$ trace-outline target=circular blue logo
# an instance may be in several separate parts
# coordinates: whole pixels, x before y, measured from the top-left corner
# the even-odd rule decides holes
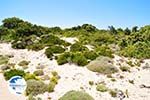
[[[8,86],[11,93],[19,95],[19,94],[23,94],[25,92],[27,85],[25,80],[23,80],[25,79],[20,76],[13,76],[9,81],[9,82]]]

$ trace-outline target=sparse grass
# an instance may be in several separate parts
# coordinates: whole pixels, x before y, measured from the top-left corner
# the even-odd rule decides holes
[[[104,92],[108,91],[108,89],[105,85],[101,84],[98,84],[96,88],[97,91]]]
[[[59,76],[57,72],[55,71],[50,72],[52,73],[52,77],[50,79],[50,83],[54,83],[55,85],[58,84],[58,81],[60,77]]]
[[[22,66],[29,66],[27,65],[31,62],[29,61],[24,60],[18,63],[20,64],[17,65]]]
[[[140,67],[141,65],[142,64],[138,61],[134,63],[137,67]]]
[[[109,92],[109,94],[113,97],[117,97],[117,90],[112,90],[112,88]]]
[[[34,71],[34,73],[36,76],[40,76],[44,75],[44,74],[43,70],[38,70]]]
[[[125,93],[127,97],[128,99],[129,97],[128,89],[126,89]]]
[[[113,78],[111,74],[107,74],[107,78]]]
[[[94,82],[93,81],[89,81],[89,85],[92,85],[90,86],[94,85]]]
[[[0,65],[5,64],[7,64],[9,60],[10,59],[6,56],[0,55]]]
[[[56,85],[56,83],[52,82],[51,81],[48,85],[48,92],[53,92]]]
[[[58,83],[58,77],[56,76],[54,76],[50,78],[50,82],[52,82],[56,84]]]
[[[129,83],[134,84],[134,80],[129,80]]]
[[[115,78],[111,78],[111,81],[114,82],[117,80]]]
[[[58,73],[55,71],[53,71],[51,72],[53,76],[58,76]]]
[[[129,61],[126,63],[132,67],[134,67],[134,63],[133,65],[132,61]]]
[[[130,72],[130,67],[124,66],[122,66],[120,67],[121,71],[126,72],[126,71]]]

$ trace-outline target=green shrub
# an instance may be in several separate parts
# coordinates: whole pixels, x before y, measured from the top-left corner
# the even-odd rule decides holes
[[[38,51],[44,49],[44,45],[41,43],[35,43],[33,44],[28,46],[27,48],[30,50],[30,49],[36,51]]]
[[[57,84],[58,82],[58,76],[54,76],[50,78],[50,82]]]
[[[88,64],[88,61],[87,60],[82,53],[74,53],[72,57],[72,62],[80,66],[84,66]]]
[[[35,74],[26,73],[24,78],[26,79],[24,80],[28,80],[32,79],[39,80],[37,79]]]
[[[52,53],[51,49],[46,49],[45,51],[45,55],[49,58],[51,59],[53,56],[53,51]]]
[[[150,48],[149,47],[150,43],[148,42],[143,42],[139,41],[133,44],[131,44],[126,47],[120,51],[121,54],[126,57],[131,57],[141,59],[142,58],[149,59],[150,57]]]
[[[26,48],[26,44],[24,42],[20,41],[15,41],[13,42],[12,43],[12,48],[17,49],[25,49]]]
[[[27,86],[26,91],[26,95],[28,95],[32,94],[34,97],[36,95],[46,93],[44,92],[48,91],[48,85],[47,85],[41,81],[36,80],[32,79],[31,80],[27,80]]]
[[[62,53],[66,50],[64,48],[60,46],[57,46],[53,45],[55,46],[51,46],[45,50],[51,51],[53,53]]]
[[[4,72],[4,76],[6,80],[8,80],[12,77],[15,76],[19,76],[24,77],[25,76],[25,72],[23,70],[11,69],[11,70]]]
[[[94,72],[98,72],[104,74],[111,74],[119,71],[118,70],[117,68],[113,66],[111,58],[105,57],[101,56],[103,57],[99,57],[95,60],[89,63],[87,66],[88,69]]]
[[[43,70],[38,70],[34,71],[34,73],[36,76],[40,76],[44,75],[44,74]]]
[[[93,100],[95,99],[88,94],[84,92],[80,91],[70,91],[65,94],[60,98],[58,99],[61,100]]]
[[[51,82],[48,84],[48,92],[53,92],[56,84],[57,83]]]
[[[42,35],[41,38],[40,43],[47,45],[52,45],[56,44],[60,45],[64,43],[65,41],[62,40],[58,37],[54,35],[50,34],[45,34],[47,35]]]
[[[112,59],[113,55],[111,54],[113,54],[112,50],[107,46],[100,46],[94,50],[98,53],[98,55],[111,57]]]
[[[129,72],[130,71],[130,67],[125,66],[121,66],[120,69],[123,71],[128,71]]]
[[[58,65],[62,65],[66,63],[71,62],[71,53],[67,52],[64,53],[58,56],[57,61]]]
[[[98,56],[96,52],[92,51],[86,51],[85,53],[84,51],[84,56],[88,59],[93,60],[97,58]]]
[[[97,91],[104,92],[108,91],[108,89],[105,85],[101,84],[98,84],[96,88]]]
[[[71,44],[70,51],[75,52],[79,52],[88,51],[88,48],[84,46],[79,43],[76,43],[72,45]]]

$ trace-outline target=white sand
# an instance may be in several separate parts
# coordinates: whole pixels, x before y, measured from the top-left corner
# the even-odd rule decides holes
[[[79,40],[75,37],[62,37],[64,38],[60,38],[63,40],[72,44],[73,44]]]
[[[96,91],[96,86],[91,86],[89,85],[89,81],[94,81],[95,83],[104,81],[109,88],[114,89],[116,88],[121,90],[124,91],[128,90],[129,98],[125,98],[124,100],[150,100],[150,89],[141,88],[138,86],[142,84],[149,85],[150,85],[150,78],[149,80],[150,74],[150,68],[149,70],[147,69],[143,70],[142,68],[134,68],[136,67],[131,68],[131,72],[121,72],[121,71],[118,73],[113,75],[117,81],[113,83],[110,79],[103,75],[98,74],[90,71],[85,67],[79,67],[75,65],[71,65],[67,64],[60,66],[58,66],[56,61],[54,60],[50,61],[44,54],[44,50],[37,52],[25,50],[20,50],[12,49],[10,44],[2,43],[4,44],[0,44],[0,54],[11,54],[15,57],[10,59],[10,62],[18,63],[22,60],[32,61],[29,65],[29,68],[25,71],[29,71],[31,72],[35,71],[35,70],[39,63],[46,66],[43,70],[45,74],[50,75],[50,72],[54,70],[57,71],[61,78],[55,88],[55,91],[52,93],[45,93],[38,96],[44,99],[42,100],[47,100],[48,96],[52,98],[52,100],[56,100],[67,92],[71,90],[83,90],[79,87],[81,87],[88,93],[96,100],[120,100],[117,98],[112,98],[109,94],[108,92],[103,93]],[[6,86],[3,86],[3,82],[4,84],[5,82],[2,76],[0,78],[0,88],[1,86],[0,91],[3,90],[8,93],[0,93],[0,97],[4,97],[3,98],[2,100],[9,100],[8,98],[6,97],[11,96]],[[114,61],[115,64],[118,68],[117,64],[119,59],[122,59],[118,56],[115,56]],[[127,81],[130,80],[134,80],[135,84],[132,84]],[[118,76],[122,75],[126,78],[122,79],[121,80]],[[13,100],[18,100],[18,98],[14,97],[15,98],[10,100]],[[150,63],[150,60],[147,60],[148,63]],[[122,62],[123,65],[126,62]],[[19,99],[20,100],[25,100],[23,99]],[[124,58],[123,58],[123,59],[127,60]]]

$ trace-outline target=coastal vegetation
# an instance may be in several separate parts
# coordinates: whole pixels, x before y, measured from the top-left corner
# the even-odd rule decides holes
[[[113,57],[112,53],[116,53],[122,56],[128,57],[139,58],[137,59],[146,58],[150,58],[150,27],[149,25],[139,28],[136,26],[130,29],[128,28],[124,29],[118,28],[117,30],[114,26],[109,26],[107,30],[101,29],[99,29],[94,26],[90,24],[84,24],[80,26],[76,26],[71,28],[62,29],[59,27],[50,27],[52,28],[36,25],[31,23],[15,17],[11,17],[13,18],[7,18],[2,21],[3,23],[0,27],[0,41],[3,42],[10,42],[12,43],[12,47],[16,49],[25,49],[33,50],[37,51],[47,47],[45,54],[46,54],[48,58],[53,58],[54,54],[60,54],[69,51],[72,53],[77,53],[76,57],[77,56],[82,56],[78,53],[85,53],[82,58],[93,60],[97,58],[96,57],[100,55],[104,56]],[[71,44],[61,39],[60,37],[76,37],[80,40],[79,41],[73,44]],[[89,49],[85,46],[86,44],[90,45],[94,47],[92,53],[91,53]],[[118,46],[119,50],[114,51],[110,46],[111,45],[115,45],[113,49],[117,49],[118,48],[114,48]],[[78,65],[78,63],[75,59],[75,63],[77,63]],[[79,65],[85,65],[86,63],[82,64]],[[64,60],[63,62],[68,62]],[[61,64],[65,64],[60,62],[59,62]],[[87,52],[89,52],[88,56]],[[69,50],[67,49],[70,48]]]
[[[82,73],[76,69],[78,68],[87,67],[83,70],[92,75],[96,75],[87,82],[90,87],[89,90],[93,88],[101,93],[103,92],[107,92],[113,97],[117,97],[118,90],[107,87],[107,84],[102,84],[106,81],[115,83],[124,78],[125,78],[125,75],[118,75],[121,73],[128,73],[132,71],[132,68],[137,68],[141,66],[141,61],[144,59],[150,59],[150,25],[144,26],[139,28],[136,26],[130,29],[128,28],[123,29],[121,28],[116,29],[115,27],[109,25],[108,29],[99,29],[94,26],[90,24],[85,24],[77,26],[70,28],[62,29],[59,27],[45,27],[38,25],[33,24],[16,17],[11,18],[7,18],[2,21],[2,25],[0,27],[0,42],[4,42],[11,43],[12,48],[17,50],[20,49],[25,49],[29,51],[35,51],[41,54],[41,58],[34,55],[34,56],[29,59],[23,55],[24,60],[13,62],[17,64],[9,63],[9,56],[5,55],[0,55],[0,67],[1,71],[4,75],[5,79],[8,80],[12,77],[17,75],[22,77],[26,80],[27,84],[27,88],[25,92],[28,97],[32,100],[31,98],[43,93],[48,92],[53,92],[58,89],[54,87],[56,86],[64,79],[74,81],[78,81],[74,78],[82,77],[86,73]],[[80,91],[71,90],[58,99],[61,100],[95,100],[91,96],[84,91]],[[69,74],[65,75],[60,68],[69,68],[65,66],[60,66],[65,64],[69,63],[69,67],[73,64],[78,66],[75,70],[80,73],[75,74],[70,80]],[[94,80],[95,76],[99,76],[101,75],[111,79],[101,82],[97,82]],[[45,60],[47,59],[47,63],[41,64],[43,63],[37,62],[34,66],[34,61],[31,61],[32,59]],[[68,42],[64,38],[78,38],[74,43]],[[59,69],[55,71],[52,71],[54,66],[56,68],[58,63]],[[128,83],[134,84],[134,80],[129,80]],[[48,61],[57,61],[56,65]],[[85,87],[81,85],[81,90],[85,90]],[[117,73],[118,77],[115,77],[114,73]],[[119,59],[114,59],[117,55]],[[59,71],[62,76],[59,76]],[[89,78],[88,74],[85,75]],[[136,59],[135,61],[131,59]],[[33,65],[33,69],[31,68]],[[61,78],[62,80],[58,80]]]

